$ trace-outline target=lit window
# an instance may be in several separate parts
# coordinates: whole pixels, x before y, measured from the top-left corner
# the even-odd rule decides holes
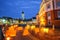
[[[58,6],[60,6],[60,1],[59,1],[55,4]]]
[[[58,14],[58,18],[60,18],[60,11],[58,11],[57,16]]]

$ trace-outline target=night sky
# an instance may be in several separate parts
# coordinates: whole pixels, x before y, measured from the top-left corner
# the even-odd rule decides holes
[[[11,17],[14,18],[21,18],[21,13],[23,9],[25,16],[26,20],[27,19],[34,17],[35,17],[38,12],[39,12],[40,8],[41,0],[0,0],[0,17],[5,16]]]

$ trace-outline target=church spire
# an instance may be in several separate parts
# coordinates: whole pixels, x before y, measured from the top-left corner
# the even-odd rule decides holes
[[[22,20],[26,19],[25,18],[24,15],[25,17],[24,12],[25,11],[22,11],[22,15],[20,16],[22,16]]]

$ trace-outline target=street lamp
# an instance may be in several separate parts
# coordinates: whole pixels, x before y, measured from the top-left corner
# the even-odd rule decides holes
[[[6,40],[10,40],[10,37],[7,37]]]
[[[1,21],[4,23],[6,23],[6,20],[4,19]]]
[[[49,32],[49,28],[45,28],[43,27],[39,30],[43,33],[48,33]]]

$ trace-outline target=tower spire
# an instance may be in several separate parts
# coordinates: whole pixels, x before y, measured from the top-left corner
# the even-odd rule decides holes
[[[25,14],[24,16],[24,11],[22,9],[22,20],[26,19],[24,18]]]

